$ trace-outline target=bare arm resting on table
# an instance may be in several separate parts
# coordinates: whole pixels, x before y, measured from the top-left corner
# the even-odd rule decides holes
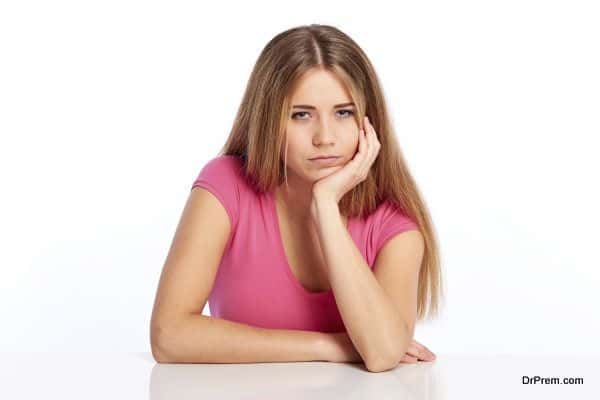
[[[327,333],[297,330],[273,329],[262,328],[223,319],[197,314],[192,314],[170,330],[153,330],[152,350],[155,361],[165,363],[251,363],[274,362],[315,361],[329,361],[329,355],[331,347],[328,343]]]
[[[155,360],[160,363],[249,363],[272,362],[323,361],[332,362],[359,362],[363,361],[346,333],[326,333],[311,331],[260,328],[223,319],[196,314],[192,315],[175,330],[166,332],[159,329],[152,332],[152,353]]]

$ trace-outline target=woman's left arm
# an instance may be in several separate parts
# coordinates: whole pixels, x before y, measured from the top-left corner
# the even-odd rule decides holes
[[[349,335],[368,369],[374,372],[393,368],[411,347],[416,307],[416,280],[421,254],[422,241],[415,235],[403,235],[402,241],[391,240],[395,245],[386,244],[378,256],[388,261],[377,261],[379,273],[385,275],[381,284],[364,259],[343,223],[338,204],[341,198],[358,184],[366,179],[381,147],[374,128],[365,115],[364,124],[359,133],[358,150],[351,161],[342,166],[335,167],[332,173],[314,183],[311,212],[325,261],[328,276],[337,305]],[[393,299],[386,290],[396,291],[397,287],[405,290],[404,298]],[[406,260],[399,269],[395,260],[399,255]]]
[[[374,372],[393,368],[398,362],[406,351],[411,339],[409,330],[400,314],[373,274],[343,223],[337,202],[332,197],[315,195],[313,199],[315,214],[315,223],[326,266],[328,278],[339,310],[349,335],[368,369]]]

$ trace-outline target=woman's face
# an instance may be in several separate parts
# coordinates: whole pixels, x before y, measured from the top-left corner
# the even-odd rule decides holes
[[[358,143],[359,127],[355,118],[356,109],[348,92],[343,84],[333,73],[319,69],[314,69],[307,72],[301,77],[298,85],[291,97],[292,108],[288,117],[286,129],[288,143],[287,158],[288,175],[294,174],[300,179],[311,182],[321,179],[333,172],[332,167],[343,165],[351,160],[358,149]],[[339,156],[330,165],[310,160],[311,158],[324,155],[332,155]]]

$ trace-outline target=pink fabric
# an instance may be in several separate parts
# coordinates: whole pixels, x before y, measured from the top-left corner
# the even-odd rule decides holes
[[[276,216],[273,192],[261,193],[248,184],[243,175],[241,160],[237,156],[224,155],[211,159],[199,173],[191,188],[202,187],[208,190],[221,202],[229,217],[232,229],[208,301],[211,316],[266,328],[279,329],[295,329],[328,332],[342,332],[346,330],[337,307],[332,290],[321,292],[308,292],[295,277],[288,266]],[[397,233],[419,228],[416,224],[386,201],[365,219],[349,218],[348,229],[354,241],[367,263],[372,268],[377,254],[385,242]]]

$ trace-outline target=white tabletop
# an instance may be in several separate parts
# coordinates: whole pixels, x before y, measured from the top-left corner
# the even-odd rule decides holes
[[[287,399],[429,399],[504,399],[513,397],[527,399],[600,399],[599,371],[600,357],[549,357],[505,356],[469,357],[437,354],[438,358],[432,362],[420,362],[416,364],[400,364],[390,371],[376,373],[368,372],[362,364],[315,362],[236,364],[157,364],[148,353],[0,353],[2,360],[0,371],[0,398],[13,399],[137,399],[275,399],[278,394]],[[577,384],[523,383],[523,376],[546,378],[583,378],[583,383]]]

